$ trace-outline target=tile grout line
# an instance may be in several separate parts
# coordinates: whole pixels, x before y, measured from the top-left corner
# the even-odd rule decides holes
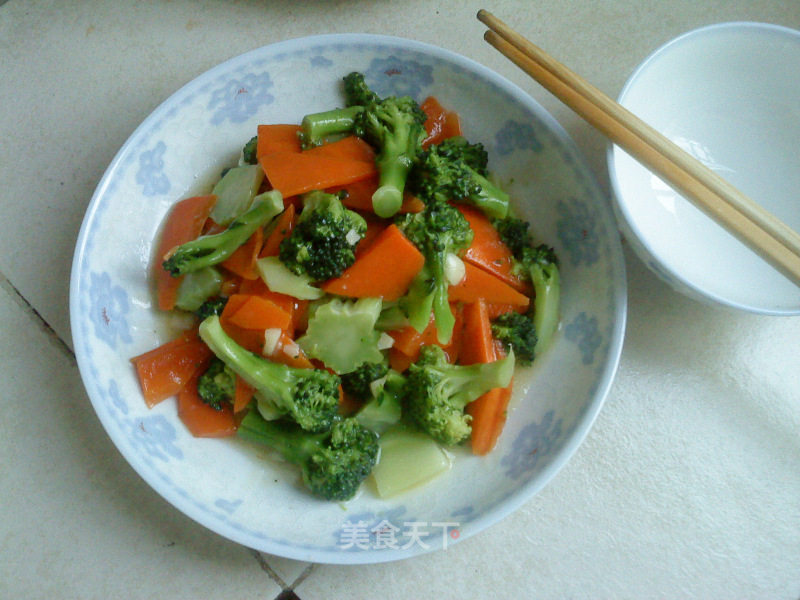
[[[312,563],[307,567],[303,571],[294,581],[291,585],[290,589],[294,590],[297,587],[305,581],[309,577],[311,573],[314,569],[316,565]]]
[[[281,587],[282,591],[289,589],[289,587],[285,581],[270,567],[262,554],[258,551],[254,549],[250,549],[251,553],[256,560],[262,570]]]
[[[69,346],[58,334],[53,328],[42,316],[39,312],[21,293],[4,274],[0,273],[0,288],[3,288],[17,305],[30,315],[40,328],[62,352],[64,352],[74,364],[76,360],[74,352]]]

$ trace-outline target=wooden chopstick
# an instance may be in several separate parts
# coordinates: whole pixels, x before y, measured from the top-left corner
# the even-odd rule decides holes
[[[488,42],[582,117],[649,169],[660,176],[684,196],[777,269],[795,284],[800,285],[800,235],[678,146],[579,76],[486,11],[480,10],[477,18],[491,29],[484,36]]]

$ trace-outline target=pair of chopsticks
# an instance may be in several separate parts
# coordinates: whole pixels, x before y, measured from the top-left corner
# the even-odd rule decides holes
[[[686,198],[754,251],[795,284],[800,286],[800,235],[689,154],[582,78],[488,12],[480,9],[476,17],[489,28],[483,38],[578,114],[647,168],[661,177]]]

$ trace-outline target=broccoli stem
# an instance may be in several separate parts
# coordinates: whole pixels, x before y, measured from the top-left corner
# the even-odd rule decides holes
[[[433,293],[433,300],[432,305],[437,333],[437,338],[440,343],[445,345],[449,343],[451,339],[455,323],[455,318],[450,307],[448,293],[449,284],[445,272],[445,267],[446,253],[442,252],[436,254],[431,266],[435,280],[435,287]]]
[[[350,133],[354,130],[356,116],[363,112],[363,106],[353,106],[346,108],[338,108],[327,111],[305,115],[301,123],[300,139],[303,149],[321,145],[327,137]]]
[[[316,440],[325,438],[326,433],[318,434],[309,434],[300,436],[287,430],[285,426],[272,421],[265,420],[251,410],[247,413],[237,429],[237,435],[243,439],[265,445],[279,452],[286,460],[295,464],[302,464],[313,454],[317,447]]]
[[[291,367],[267,360],[242,347],[229,337],[222,327],[218,316],[214,315],[205,319],[200,325],[199,330],[200,336],[212,352],[235,372],[248,384],[260,392],[268,390],[271,396],[280,398],[291,397],[293,390],[290,375]]]
[[[505,218],[508,213],[510,196],[508,194],[486,178],[470,167],[472,174],[473,180],[480,188],[478,192],[472,194],[468,200],[490,218],[494,219]]]
[[[530,269],[531,279],[534,287],[535,297],[534,302],[533,321],[538,337],[534,352],[538,356],[548,345],[558,326],[560,305],[560,276],[558,267],[553,263],[544,267],[536,265]]]
[[[177,247],[163,262],[163,268],[173,276],[179,276],[221,263],[228,258],[242,245],[246,242],[253,233],[284,210],[281,194],[275,190],[256,196],[250,209],[232,222],[227,229],[217,234],[203,236]]]

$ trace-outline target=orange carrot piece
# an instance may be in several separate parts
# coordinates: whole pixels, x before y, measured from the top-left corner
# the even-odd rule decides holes
[[[345,190],[348,194],[342,199],[342,203],[348,208],[359,211],[373,213],[372,196],[378,187],[378,176],[377,174],[368,178],[345,185],[325,189],[330,193],[338,193]],[[398,212],[401,213],[413,213],[420,212],[424,209],[424,205],[421,200],[406,191],[404,194],[403,202]]]
[[[226,437],[234,435],[237,429],[232,408],[228,403],[223,404],[221,410],[217,410],[203,402],[197,391],[197,376],[194,376],[181,391],[178,395],[178,416],[194,437]]]
[[[376,241],[381,233],[385,231],[389,224],[385,219],[374,218],[370,215],[366,215],[365,218],[367,222],[367,229],[364,236],[357,244],[354,251],[355,253],[356,259]]]
[[[302,350],[293,340],[293,339],[284,332],[282,332],[277,345],[272,354],[268,355],[269,359],[292,367],[303,368],[315,368],[313,363],[310,361]]]
[[[450,306],[455,318],[454,331],[450,341],[447,345],[442,345],[438,340],[438,336],[434,318],[432,317],[424,331],[419,333],[410,325],[387,333],[395,340],[391,350],[401,353],[407,357],[411,363],[418,359],[422,346],[429,345],[439,345],[444,351],[448,361],[454,364],[461,350],[463,323],[461,306],[452,304]]]
[[[321,287],[325,292],[351,297],[379,297],[387,301],[397,300],[405,293],[413,279],[424,265],[424,257],[414,245],[400,230],[396,225],[392,224],[379,234],[373,243],[358,256],[355,262],[338,277],[325,282]]]
[[[464,260],[482,268],[498,277],[519,291],[530,294],[530,285],[512,272],[513,260],[513,255],[489,220],[480,210],[464,205],[455,205],[466,218],[474,234],[472,243],[463,256]]]
[[[310,155],[332,158],[342,160],[351,160],[367,162],[374,162],[376,153],[372,146],[357,136],[351,135],[336,141],[311,148],[303,153]]]
[[[445,114],[445,120],[442,131],[442,135],[443,139],[449,139],[447,138],[462,136],[463,134],[461,126],[461,121],[459,115],[454,111],[447,111]]]
[[[227,321],[221,319],[220,322],[224,332],[239,345],[253,353],[262,355],[265,338],[264,330],[245,329],[237,326]]]
[[[462,135],[460,124],[460,120],[457,113],[445,110],[436,98],[431,96],[425,99],[420,107],[427,116],[425,127],[427,135],[422,144],[423,148],[427,148],[430,144],[437,144],[448,138]]]
[[[264,155],[275,152],[287,151],[300,153],[301,149],[298,134],[300,130],[300,126],[295,124],[269,124],[267,125],[259,125],[257,129],[257,143],[256,156],[259,158]]]
[[[253,280],[259,278],[259,273],[256,267],[256,261],[259,256],[263,241],[263,232],[261,228],[258,228],[243,245],[236,249],[231,256],[221,263],[223,267],[232,272],[247,280]]]
[[[507,409],[511,396],[513,384],[505,388],[494,388],[467,406],[467,411],[473,418],[472,422],[471,447],[474,454],[482,456],[487,454],[494,448],[506,422]]]
[[[465,340],[469,340],[469,344],[464,344],[461,351],[460,362],[467,365],[471,364],[492,362],[497,359],[486,303],[480,298],[477,302],[463,306],[463,335]]]
[[[292,196],[314,190],[343,185],[364,179],[378,172],[375,164],[363,161],[338,159],[312,153],[308,151],[299,153],[283,151],[266,154],[258,159],[271,185],[286,197]]]
[[[295,204],[288,204],[286,208],[277,220],[275,226],[264,242],[260,251],[259,257],[272,256],[277,256],[279,252],[280,243],[290,235],[295,223]]]
[[[229,323],[244,329],[261,330],[276,328],[285,331],[289,328],[292,319],[290,314],[269,299],[254,295],[248,297],[241,305],[228,319]]]
[[[490,303],[508,304],[516,306],[527,307],[530,302],[530,298],[512,287],[493,274],[465,261],[465,275],[461,282],[454,286],[450,286],[448,290],[450,302],[460,301],[466,303],[473,303],[480,299]]]
[[[228,297],[234,294],[236,294],[245,280],[240,276],[230,272],[224,271],[223,273],[224,277],[220,291],[220,295]]]
[[[511,385],[506,388],[494,388],[468,405],[466,410],[472,417],[471,447],[475,455],[485,455],[494,447],[505,424],[507,407],[511,393]],[[492,335],[489,316],[486,304],[482,299],[472,304],[464,306],[464,338],[471,342],[463,345],[460,360],[462,364],[488,363],[497,360],[500,356]]]
[[[241,412],[242,410],[246,408],[252,399],[254,394],[254,388],[247,384],[242,378],[237,375],[236,378],[236,383],[233,404],[233,410],[234,414]]]
[[[150,408],[165,399],[178,393],[196,372],[209,364],[213,354],[197,335],[196,331],[190,331],[154,349],[132,358],[131,361],[135,368],[146,405]]]
[[[414,362],[409,356],[394,348],[389,349],[389,361],[390,367],[400,373],[402,373],[407,370],[409,366]]]
[[[175,247],[195,239],[200,235],[216,200],[216,196],[212,195],[187,198],[177,203],[172,209],[164,224],[160,237],[154,263],[152,267],[157,293],[157,302],[160,310],[170,310],[174,308],[177,297],[179,287],[183,277],[173,277],[161,266],[165,255]]]

